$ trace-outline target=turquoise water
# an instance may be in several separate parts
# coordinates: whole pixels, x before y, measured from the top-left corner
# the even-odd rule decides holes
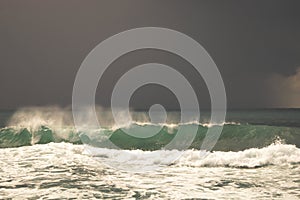
[[[107,113],[99,113],[99,121],[107,119],[104,126],[100,129],[94,129],[88,132],[78,131],[74,128],[70,111],[58,108],[51,108],[43,109],[32,108],[13,111],[0,111],[0,197],[18,199],[30,198],[56,199],[67,198],[82,199],[86,198],[145,199],[184,199],[188,198],[221,199],[300,199],[300,110],[295,109],[277,110],[243,110],[229,111],[220,138],[211,151],[205,151],[200,148],[208,128],[221,125],[208,123],[210,114],[203,112],[199,122],[179,123],[179,113],[175,112],[168,113],[168,121],[164,124],[152,124],[148,122],[147,113],[139,112],[132,113],[134,120],[123,127],[114,127]],[[198,129],[197,134],[188,150],[165,150],[164,146],[172,140],[180,126],[191,127],[195,125]],[[154,136],[147,138],[136,138],[125,133],[143,128],[150,131],[158,126],[162,129]],[[112,149],[106,148],[102,135],[122,149]],[[175,160],[169,159],[174,156],[179,158]]]
[[[280,138],[285,144],[293,144],[300,148],[300,128],[296,127],[269,126],[267,125],[250,125],[226,124],[218,141],[212,150],[217,151],[239,151],[251,148],[260,148],[265,147],[273,143]],[[37,144],[46,144],[52,142],[65,142],[75,144],[81,144],[83,142],[92,146],[99,147],[105,146],[104,142],[94,137],[91,140],[89,137],[90,133],[78,132],[73,127],[68,127],[57,129],[41,125],[37,129],[31,130],[29,128],[21,127],[7,127],[0,129],[0,147],[4,148],[26,146]],[[140,125],[132,124],[131,126],[126,128],[126,132],[124,132],[121,128],[116,130],[107,129],[93,130],[93,135],[109,135],[109,139],[116,145],[121,148],[130,150],[134,149],[149,150],[160,150],[172,140],[176,134],[178,127],[173,127],[171,128],[166,125],[162,126],[160,131],[155,136],[148,138],[139,138],[131,136],[125,133],[127,132],[134,131],[138,128],[142,128],[151,130],[156,125]],[[187,125],[178,125],[188,127],[184,130],[188,130],[192,126],[197,126],[198,131],[196,136],[189,149],[200,149],[202,143],[207,131],[208,127],[196,124],[189,124]]]

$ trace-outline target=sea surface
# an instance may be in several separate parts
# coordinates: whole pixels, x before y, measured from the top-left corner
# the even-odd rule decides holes
[[[200,121],[180,122],[180,112],[168,112],[168,120],[163,124],[150,123],[146,112],[132,112],[132,120],[122,127],[114,125],[110,116],[103,111],[98,111],[98,119],[106,124],[100,129],[90,129],[79,130],[74,127],[70,110],[56,107],[46,108],[28,108],[0,112],[0,199],[156,199],[300,199],[300,109],[276,109],[234,110],[228,111],[226,121],[221,124],[216,124],[209,121],[210,117],[210,112],[201,112]],[[166,145],[173,140],[180,127],[185,127],[184,131],[197,127],[197,134],[188,149],[165,149]],[[200,149],[208,129],[223,126],[223,131],[217,142],[211,150]],[[125,133],[146,130],[150,133],[160,127],[156,134],[147,138],[139,138],[131,136]],[[107,139],[120,149],[112,149],[105,146]]]

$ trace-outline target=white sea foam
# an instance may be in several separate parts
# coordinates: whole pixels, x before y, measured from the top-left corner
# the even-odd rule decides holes
[[[236,152],[218,152],[208,153],[204,158],[200,155],[198,151],[187,150],[181,158],[177,162],[178,165],[185,165],[197,167],[246,167],[251,168],[256,167],[260,167],[268,165],[282,165],[296,163],[300,163],[300,149],[293,145],[281,144],[272,144],[268,146],[260,149],[256,148],[253,148],[242,151]]]
[[[84,154],[84,145],[75,145],[68,143],[49,143],[49,144],[0,149],[0,176],[2,180],[0,184],[0,195],[9,199],[30,199],[42,198],[59,199],[76,198],[83,199],[108,198],[131,199],[135,198],[164,199],[206,198],[213,199],[298,199],[300,194],[299,187],[299,165],[284,165],[299,161],[299,149],[291,145],[277,144],[261,149],[251,149],[239,152],[220,152],[208,153],[205,158],[199,157],[199,151],[192,150],[184,151],[185,155],[172,166],[168,166],[167,158],[173,153],[178,153],[178,151],[157,151],[153,153],[139,150],[127,151],[133,153],[130,157],[122,157],[126,151],[103,149],[94,149],[96,154],[110,157],[124,166],[136,165],[141,169],[145,163],[152,165],[162,164],[162,170],[149,173],[129,173],[105,166],[90,154]],[[233,160],[239,162],[238,167],[242,165],[246,158],[250,160],[265,158],[268,162],[278,166],[269,166],[253,169],[247,169],[216,167],[215,166],[225,166]],[[222,159],[218,165],[216,159]],[[210,163],[211,167],[203,163]],[[153,162],[156,158],[157,163]]]
[[[300,163],[300,149],[293,145],[281,144],[273,144],[260,149],[256,148],[253,148],[237,152],[223,152],[219,151],[213,152],[208,152],[196,150],[185,150],[187,151],[169,150],[146,151],[138,150],[117,150],[89,147],[85,153],[87,153],[93,156],[100,158],[108,164],[113,164],[113,166],[123,165],[121,166],[127,168],[134,166],[134,171],[136,168],[140,169],[144,168],[150,170],[152,165],[160,166],[167,165],[197,167],[225,167],[248,168],[262,167],[269,165],[283,165],[296,163]],[[174,157],[179,159],[174,161]]]

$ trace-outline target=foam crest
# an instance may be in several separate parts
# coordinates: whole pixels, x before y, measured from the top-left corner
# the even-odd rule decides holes
[[[236,152],[222,152],[220,151],[209,153],[203,158],[203,154],[201,154],[197,151],[191,150],[187,150],[184,154],[176,163],[178,165],[182,165],[196,167],[229,167],[246,168],[250,168],[261,167],[269,165],[283,165],[287,164],[300,163],[300,149],[293,145],[281,144],[276,143],[260,149],[256,148],[247,149],[247,150]]]
[[[144,151],[140,150],[121,150],[89,147],[87,147],[85,153],[98,158],[103,161],[116,166],[122,165],[122,167],[127,168],[134,167],[134,170],[139,169],[148,169],[154,166],[167,166],[172,165],[176,166],[199,167],[222,167],[245,168],[253,168],[262,167],[270,165],[283,165],[300,163],[300,149],[293,145],[279,144],[273,144],[261,149],[256,148],[248,149],[243,151],[235,152],[223,152],[219,151],[215,152],[208,152],[197,150],[187,150],[185,151],[171,150]],[[180,158],[175,161],[173,159],[176,157]]]

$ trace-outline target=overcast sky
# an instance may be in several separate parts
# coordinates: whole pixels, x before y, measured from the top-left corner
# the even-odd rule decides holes
[[[132,0],[112,1],[77,1],[73,0],[63,1],[21,1],[1,0],[0,5],[0,109],[8,109],[29,106],[38,106],[55,105],[66,106],[71,104],[72,89],[77,70],[85,57],[95,46],[108,37],[128,29],[149,26],[170,28],[184,33],[195,39],[208,51],[220,70],[227,91],[228,107],[233,108],[296,107],[300,107],[300,1],[284,0],[278,1],[274,0],[198,1],[155,0],[151,1]],[[111,91],[119,77],[131,68],[139,64],[154,62],[162,63],[172,66],[186,76],[197,92],[201,107],[209,107],[210,103],[206,87],[200,76],[193,71],[191,66],[184,60],[170,53],[154,50],[143,50],[130,53],[121,57],[112,64],[99,84],[96,97],[97,104],[109,107]],[[173,94],[166,88],[155,86],[146,86],[137,90],[132,98],[131,105],[136,108],[146,108],[155,103],[160,103],[171,109],[178,109],[178,104]]]

